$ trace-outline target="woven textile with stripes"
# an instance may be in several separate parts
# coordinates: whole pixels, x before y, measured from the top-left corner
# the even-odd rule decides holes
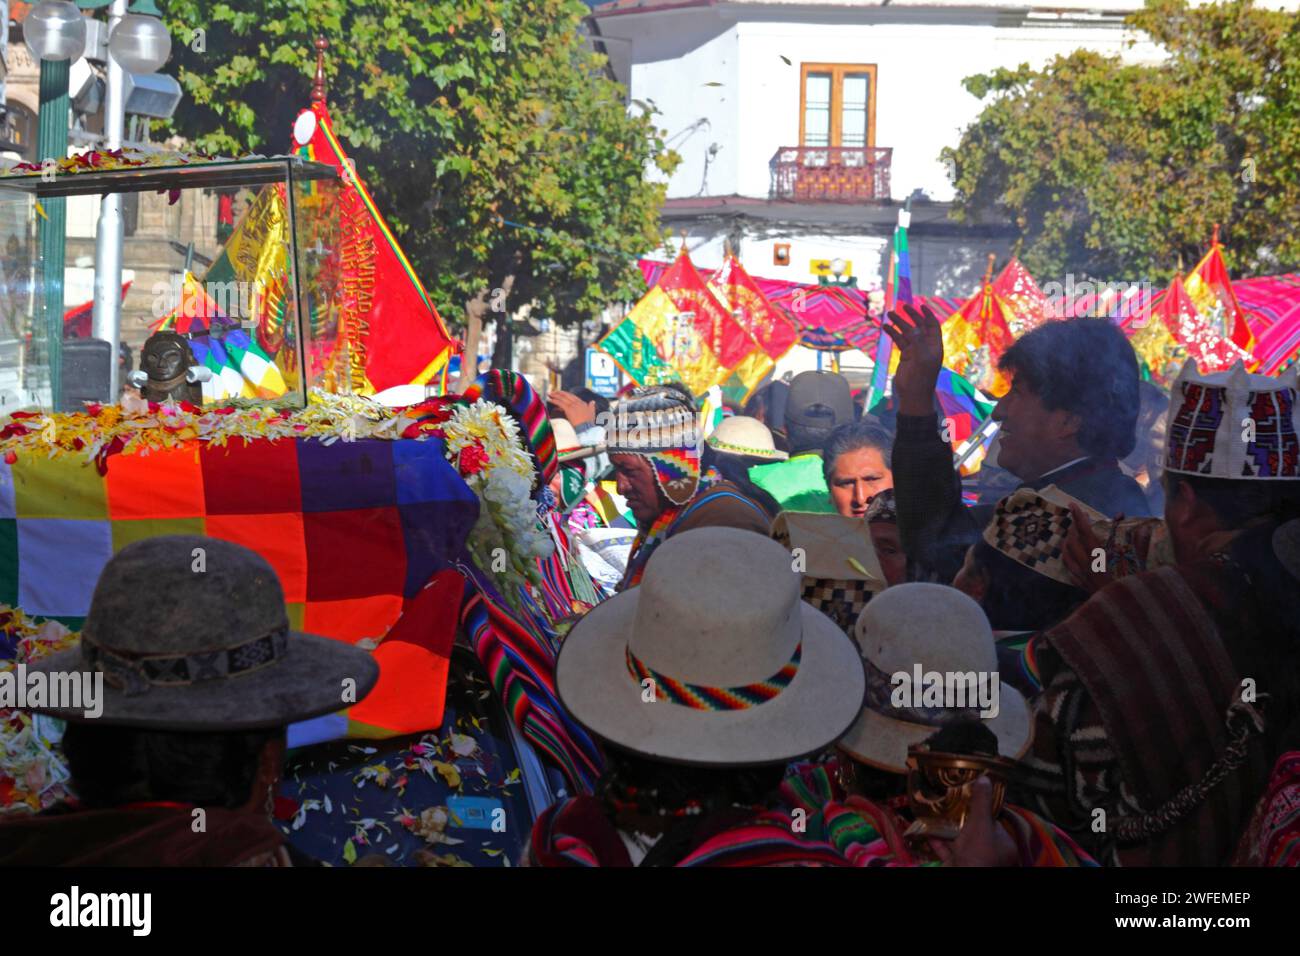
[[[519,425],[524,445],[531,452],[539,477],[536,488],[545,488],[558,469],[558,454],[553,433],[541,398],[521,373],[493,369],[479,376],[464,392],[463,399],[469,405],[480,398],[500,405],[508,411]]]
[[[460,620],[512,720],[528,740],[561,768],[570,786],[581,792],[590,792],[600,773],[603,759],[593,739],[568,715],[559,702],[554,683],[555,654],[548,643],[505,610],[506,603],[476,569],[464,565],[462,571],[466,576],[465,597]]]

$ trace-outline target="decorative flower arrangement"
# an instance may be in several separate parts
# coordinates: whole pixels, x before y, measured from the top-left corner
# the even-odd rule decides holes
[[[536,504],[530,497],[535,476],[534,467],[522,441],[517,424],[499,405],[479,399],[468,405],[455,406],[441,428],[448,458],[482,502],[479,518],[469,537],[469,547],[479,567],[494,574],[502,583],[540,586],[541,582],[535,559],[549,557],[555,545],[539,524]],[[502,590],[511,599],[515,589],[507,587]]]
[[[191,440],[207,441],[219,446],[234,438],[317,438],[326,443],[374,438],[401,438],[388,427],[398,413],[361,397],[312,391],[306,409],[264,403],[234,404],[219,408],[201,408],[185,402],[154,403],[135,398],[121,405],[87,404],[83,412],[65,413],[15,412],[0,423],[0,453],[11,465],[20,453],[49,457],[81,453],[105,472],[108,457],[119,452],[137,452],[178,447]]]
[[[120,148],[113,150],[88,150],[79,154],[51,161],[57,173],[70,174],[141,167],[158,167],[184,165],[192,163],[211,162],[234,159],[230,157],[218,157],[195,151],[145,151],[129,148]],[[6,169],[6,175],[29,173],[44,173],[45,163],[19,162]]]
[[[58,747],[59,739],[54,730],[57,724],[50,719],[15,710],[0,709],[0,816],[13,812],[38,812],[66,799],[69,774]],[[78,636],[54,620],[37,623],[16,609],[0,604],[0,671],[15,669],[19,663],[30,663],[71,646]]]

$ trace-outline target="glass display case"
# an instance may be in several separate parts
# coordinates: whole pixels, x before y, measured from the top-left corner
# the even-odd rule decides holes
[[[171,387],[173,395],[210,404],[238,399],[304,406],[310,389],[348,390],[347,345],[337,314],[340,289],[336,170],[328,165],[282,156],[64,171],[55,169],[0,175],[0,413],[78,409],[84,401],[116,401],[123,388],[138,387],[150,398]],[[95,263],[115,260],[111,243],[96,251],[102,197],[121,195],[122,219],[120,312],[113,314],[112,278],[99,274]]]

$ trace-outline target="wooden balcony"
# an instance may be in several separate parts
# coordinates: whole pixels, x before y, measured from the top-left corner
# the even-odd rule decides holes
[[[892,148],[866,147],[820,147],[797,146],[778,149],[770,163],[772,178],[772,199],[785,201],[851,203],[889,200]]]

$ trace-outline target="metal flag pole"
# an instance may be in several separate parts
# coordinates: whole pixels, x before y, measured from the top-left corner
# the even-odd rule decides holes
[[[96,235],[94,296],[92,325],[94,337],[108,342],[110,346],[109,394],[103,397],[108,402],[116,402],[120,386],[118,361],[121,333],[121,290],[122,260],[124,236],[121,193],[110,193],[102,197]],[[107,75],[104,108],[104,148],[110,151],[122,148],[125,118],[125,72],[113,56],[108,56],[106,66]],[[128,0],[113,0],[109,10],[109,34],[128,12]]]
[[[958,470],[974,453],[984,442],[988,438],[992,437],[999,427],[999,423],[989,416],[980,425],[966,440],[954,455],[954,470]]]

